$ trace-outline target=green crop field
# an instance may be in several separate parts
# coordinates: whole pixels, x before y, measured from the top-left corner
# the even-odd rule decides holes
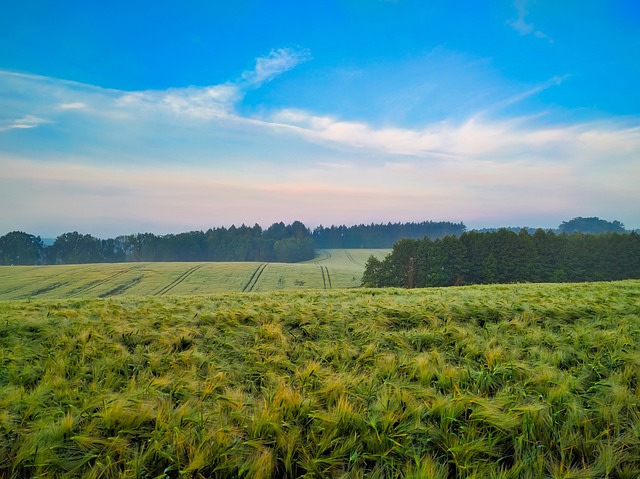
[[[0,266],[0,300],[11,299],[44,298],[55,299],[89,297],[105,297],[124,295],[207,294],[225,292],[269,291],[284,289],[316,289],[349,288],[359,286],[365,262],[371,254],[383,258],[391,250],[320,250],[316,259],[305,263],[293,264],[271,263],[148,263],[97,264],[48,266]]]
[[[210,291],[202,274],[208,265],[191,264],[178,275],[143,265],[111,265],[109,286],[101,270],[61,269],[57,288],[79,298],[39,300],[54,289],[26,300],[0,301],[0,478],[297,478],[600,478],[633,479],[640,477],[640,281],[572,284],[520,284],[410,290],[388,289],[298,290],[255,292],[262,285],[279,284],[279,266],[241,265],[244,277],[235,280],[237,290],[255,284],[254,292],[181,295],[182,291]],[[145,277],[127,290],[134,293],[145,285],[153,296],[81,297],[102,294],[141,275]],[[26,279],[13,287],[27,291],[40,287]],[[70,272],[86,276],[84,284],[67,278]],[[25,270],[36,283],[41,268]],[[236,279],[237,269],[216,272]],[[320,273],[321,260],[306,266]]]

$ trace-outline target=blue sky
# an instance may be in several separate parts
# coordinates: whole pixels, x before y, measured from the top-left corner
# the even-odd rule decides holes
[[[640,228],[640,3],[634,1],[599,0],[429,1],[394,0],[288,1],[83,2],[25,0],[4,5],[0,26],[0,234],[17,229],[48,237],[75,230],[104,237],[146,231],[163,234],[225,225],[301,221],[307,225],[432,220],[464,221],[469,227],[520,225],[551,227],[578,215],[622,220],[628,228]]]

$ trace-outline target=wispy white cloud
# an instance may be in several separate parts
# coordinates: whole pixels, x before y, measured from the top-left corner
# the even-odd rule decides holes
[[[81,110],[87,108],[86,104],[80,101],[73,101],[75,102],[62,103],[57,106],[61,110]]]
[[[556,75],[547,81],[540,84],[536,85],[531,88],[513,95],[502,100],[497,101],[483,111],[484,114],[496,112],[497,111],[521,102],[542,92],[552,87],[561,85],[565,81],[572,76],[568,74],[563,75]]]
[[[178,130],[183,120],[192,120],[197,122],[226,120],[233,123],[242,122],[248,124],[255,123],[252,119],[239,117],[236,113],[236,106],[242,99],[247,89],[256,88],[284,73],[310,58],[310,51],[283,48],[273,50],[266,56],[257,58],[253,69],[242,73],[238,81],[201,87],[170,88],[166,90],[122,91],[101,88],[70,81],[13,72],[0,71],[0,94],[5,90],[10,97],[18,91],[24,92],[24,98],[14,119],[0,120],[0,132],[6,132],[10,130],[34,128],[42,124],[55,122],[69,112],[76,112],[91,116],[91,123],[98,121],[112,122],[102,130],[104,136],[118,136],[114,133],[120,128],[126,129],[120,137],[123,144],[127,143],[126,139],[131,137],[131,124],[137,124],[134,130],[138,135],[148,122],[156,122],[162,117],[167,122],[178,122],[176,126]],[[88,126],[79,124],[77,131]]]
[[[296,50],[288,48],[272,49],[267,56],[257,58],[254,69],[244,72],[241,76],[242,82],[248,86],[258,87],[264,83],[272,80],[283,73],[290,70],[298,65],[311,59],[311,52],[307,49]]]
[[[155,91],[146,91],[125,93],[116,101],[116,106],[124,110],[135,108],[141,108],[151,111],[156,110],[173,112],[178,115],[185,115],[200,119],[207,119],[225,117],[233,112],[235,103],[242,97],[238,86],[229,84],[204,87],[193,87]]]
[[[240,80],[212,86],[179,88],[157,91],[150,90],[126,93],[122,95],[117,104],[122,107],[136,106],[151,109],[157,108],[203,120],[233,116],[236,104],[242,99],[246,90],[250,88],[256,88],[284,73],[310,58],[309,50],[297,50],[282,48],[271,51],[267,56],[257,58],[254,69],[242,72]]]
[[[529,13],[527,6],[528,0],[515,0],[514,5],[518,14],[517,18],[508,20],[506,23],[519,33],[520,35],[524,36],[533,34],[535,37],[553,42],[553,41],[548,35],[541,31],[536,29],[533,23],[528,23],[526,19]]]
[[[428,158],[460,159],[467,158],[509,161],[524,156],[533,156],[555,158],[554,152],[601,150],[600,146],[606,144],[610,152],[640,151],[640,131],[637,127],[614,123],[588,123],[566,126],[533,126],[527,123],[527,118],[516,118],[505,120],[489,120],[480,116],[474,116],[459,124],[441,122],[419,129],[383,128],[376,129],[364,123],[343,121],[324,116],[317,116],[302,111],[282,110],[272,116],[272,120],[285,128],[291,128],[313,141],[329,142],[343,146],[381,151],[393,155],[406,155]]]
[[[52,123],[52,121],[47,119],[42,118],[31,114],[28,114],[23,117],[2,122],[5,124],[0,123],[0,131],[6,131],[16,129],[30,129],[35,128],[43,124]]]

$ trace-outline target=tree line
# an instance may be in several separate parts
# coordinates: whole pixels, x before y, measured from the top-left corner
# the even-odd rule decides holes
[[[439,222],[370,224],[370,225],[318,227],[311,232],[302,222],[296,221],[291,224],[275,223],[265,230],[257,224],[252,227],[244,226],[219,227],[207,230],[165,235],[142,233],[101,240],[89,234],[71,232],[59,235],[51,245],[45,245],[40,237],[19,231],[15,231],[0,237],[0,265],[65,264],[116,262],[151,262],[174,261],[180,262],[203,261],[254,261],[297,262],[314,259],[316,248],[389,248],[400,238],[442,237],[448,234],[460,234],[466,229],[462,223]]]
[[[265,230],[260,225],[221,227],[207,230],[165,235],[142,233],[101,240],[89,234],[74,232],[62,234],[51,244],[45,245],[40,237],[18,231],[12,232],[0,237],[0,265],[68,264],[79,263],[166,261],[252,261],[297,262],[313,259],[316,248],[389,248],[400,242],[394,250],[411,244],[407,239],[440,245],[428,247],[437,249],[459,237],[466,245],[479,232],[467,232],[463,223],[425,221],[417,223],[362,224],[353,226],[319,226],[312,231],[298,220],[291,224],[275,223]],[[598,233],[608,232],[621,233],[628,232],[619,221],[610,222],[593,217],[587,218],[578,217],[561,224],[555,232],[568,234],[573,232]],[[484,277],[473,271],[463,271],[466,282],[489,282],[495,276],[497,282],[513,281],[498,269]],[[496,243],[487,257],[487,271],[491,271],[491,265],[501,256],[500,245]],[[571,268],[557,268],[557,278],[576,276]],[[504,235],[507,230],[515,234],[521,234],[522,230],[510,228],[490,231]],[[531,228],[525,228],[535,241],[541,233]],[[439,279],[432,279],[429,283],[452,283]],[[447,274],[436,274],[433,278],[447,277]],[[419,266],[416,262],[410,267],[414,270]],[[375,263],[370,271],[377,271]],[[393,285],[403,285],[396,280]],[[366,281],[374,285],[376,281]]]
[[[520,282],[570,282],[601,281],[640,278],[640,236],[637,232],[592,234],[578,233],[564,233],[558,234],[553,231],[538,229],[531,235],[525,228],[517,233],[507,229],[502,229],[494,232],[466,232],[458,236],[449,236],[439,239],[403,239],[395,244],[391,253],[383,261],[371,256],[367,262],[362,282],[364,286],[381,287],[421,287]]]
[[[362,224],[351,226],[334,226],[326,227],[320,226],[314,229],[312,236],[317,248],[391,248],[394,243],[404,238],[419,238],[428,237],[432,239],[441,238],[448,235],[460,235],[467,229],[463,223],[425,221],[421,222],[374,224]]]
[[[264,231],[259,225],[209,229],[205,232],[194,231],[177,234],[161,235],[146,233],[120,236],[109,239],[100,239],[88,234],[73,232],[62,234],[50,246],[44,245],[40,237],[18,231],[0,237],[0,265],[66,264],[119,262],[206,261],[253,261],[296,262],[314,259],[315,247],[309,229],[298,220],[291,224],[275,223]]]

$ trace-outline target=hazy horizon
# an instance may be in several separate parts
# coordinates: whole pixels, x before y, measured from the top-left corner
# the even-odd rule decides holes
[[[426,3],[415,0],[348,0],[306,4],[288,1],[194,2],[183,5],[160,1],[150,5],[118,1],[102,4],[58,4],[37,0],[5,6],[0,28],[0,232],[19,230],[49,238],[74,230],[104,238],[141,232],[168,234],[221,226],[303,222],[306,226],[431,221],[463,222],[469,229],[515,226],[555,228],[562,222],[580,216],[622,221],[628,230],[640,228],[640,28],[640,5],[630,0],[555,3],[521,0],[459,5],[442,0]]]
[[[209,225],[205,227],[190,230],[158,231],[146,230],[144,229],[111,234],[96,234],[91,231],[73,229],[54,234],[40,234],[34,231],[23,231],[26,233],[39,237],[43,240],[53,241],[62,234],[76,232],[83,234],[87,234],[102,239],[115,238],[121,236],[150,233],[159,236],[187,233],[194,231],[200,231],[205,232],[211,229],[221,228],[240,227],[242,226],[251,227],[258,223],[249,224],[241,223],[233,223],[224,225]],[[455,222],[451,221],[451,223],[463,223],[467,231],[476,231],[500,229],[504,228],[508,229],[519,228],[531,228],[547,230],[558,230],[560,224],[551,226],[518,224],[485,226],[471,226],[464,222]],[[333,226],[343,226],[348,227],[372,224],[359,222],[350,224],[340,223],[312,224],[314,225],[304,224],[312,232],[318,227],[329,228]],[[374,224],[404,223],[390,220],[377,222]],[[264,231],[274,223],[269,224],[258,224]],[[420,220],[412,223],[419,223],[431,221],[436,223],[441,221],[435,220]],[[630,227],[623,225],[627,231],[634,231],[639,229]],[[13,231],[0,232],[0,237]],[[601,220],[610,221],[615,221],[615,219],[600,218]],[[440,220],[444,223],[448,220]]]

